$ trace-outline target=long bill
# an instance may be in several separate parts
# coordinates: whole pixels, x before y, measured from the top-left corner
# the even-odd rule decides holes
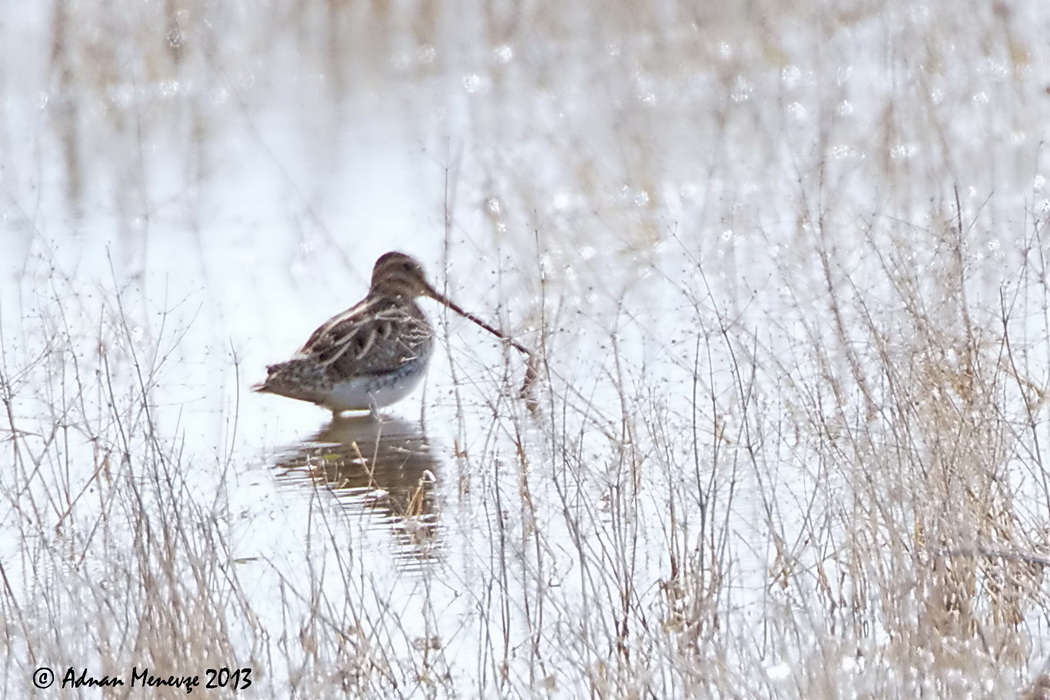
[[[427,292],[428,296],[441,303],[460,315],[466,318],[510,345],[527,356],[532,356],[532,352],[523,345],[505,335],[504,333],[493,327],[477,316],[465,310],[432,288],[428,286]]]
[[[521,352],[526,356],[526,371],[524,380],[518,395],[525,400],[527,408],[536,416],[538,409],[538,402],[533,392],[533,388],[539,375],[538,356],[526,347],[510,338],[478,317],[463,309],[427,284],[427,295],[467,319],[471,321]]]

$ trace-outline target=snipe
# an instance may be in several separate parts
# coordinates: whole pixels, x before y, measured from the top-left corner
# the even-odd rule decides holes
[[[362,301],[321,325],[294,356],[287,361],[268,366],[266,379],[253,387],[256,392],[270,393],[315,403],[332,411],[333,415],[352,410],[368,410],[378,417],[378,409],[400,400],[416,388],[424,376],[433,348],[434,331],[415,300],[426,296],[445,305],[531,356],[529,351],[436,291],[427,281],[422,266],[410,256],[397,252],[390,252],[381,256],[375,264],[368,293]]]

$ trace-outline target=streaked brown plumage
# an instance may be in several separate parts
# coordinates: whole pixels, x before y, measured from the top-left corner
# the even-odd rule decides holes
[[[267,379],[253,387],[255,391],[275,394],[315,403],[337,413],[348,410],[369,410],[375,415],[378,409],[404,398],[418,385],[424,375],[433,347],[433,330],[416,301],[419,296],[432,298],[505,340],[505,336],[475,316],[465,311],[438,292],[427,282],[422,266],[410,256],[397,252],[389,252],[380,257],[374,266],[368,294],[362,301],[321,325],[290,360],[269,366]],[[528,355],[529,351],[514,341],[507,341]]]

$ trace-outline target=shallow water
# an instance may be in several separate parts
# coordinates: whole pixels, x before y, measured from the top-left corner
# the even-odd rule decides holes
[[[873,480],[895,496],[917,487],[834,451],[872,431],[874,454],[939,452],[901,428],[882,401],[898,381],[919,395],[910,426],[935,419],[918,405],[944,388],[946,405],[970,407],[968,347],[994,367],[1004,327],[1019,341],[1012,377],[994,403],[1010,415],[1031,396],[1028,437],[993,438],[1025,524],[1038,531],[1047,496],[1025,439],[1045,438],[1044,386],[1047,324],[1039,229],[1045,215],[1045,31],[1050,15],[1040,2],[968,9],[763,6],[719,10],[688,5],[532,7],[451,2],[413,10],[372,3],[276,3],[265,10],[180,3],[84,4],[6,8],[0,80],[3,267],[0,289],[3,395],[10,460],[0,513],[0,551],[9,607],[7,695],[22,692],[35,666],[87,666],[101,675],[164,658],[158,638],[180,639],[198,616],[221,619],[225,647],[196,646],[171,673],[219,662],[254,667],[262,691],[420,695],[756,692],[808,695],[800,671],[831,642],[797,641],[795,609],[819,631],[843,625],[847,596],[862,617],[883,604],[874,584],[847,584],[850,510]],[[544,356],[535,416],[518,396],[524,359],[470,322],[423,300],[441,338],[422,391],[391,408],[383,424],[249,391],[269,363],[288,358],[317,325],[362,297],[375,258],[392,249],[420,258],[437,288]],[[844,664],[830,687],[881,687],[885,619],[850,640],[880,661],[862,670]],[[1030,612],[1031,645],[1019,655],[1035,667],[1046,652],[1045,620]],[[719,658],[719,681],[695,676],[696,655]],[[905,365],[923,352],[942,375],[914,373]],[[885,356],[899,357],[900,377],[880,371]],[[923,522],[910,511],[895,514],[916,533]],[[153,588],[139,584],[163,570],[171,576]],[[55,608],[30,604],[44,592]]]

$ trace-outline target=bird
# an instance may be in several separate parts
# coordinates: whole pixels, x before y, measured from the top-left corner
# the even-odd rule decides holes
[[[334,418],[343,412],[368,410],[378,420],[379,410],[408,396],[423,380],[433,351],[434,330],[415,300],[422,297],[433,299],[474,322],[526,354],[530,354],[526,348],[461,308],[431,286],[420,263],[405,253],[393,251],[380,256],[374,265],[368,292],[361,301],[325,322],[312,333],[306,342],[289,360],[267,366],[267,379],[253,386],[253,390],[310,402],[331,410]]]

